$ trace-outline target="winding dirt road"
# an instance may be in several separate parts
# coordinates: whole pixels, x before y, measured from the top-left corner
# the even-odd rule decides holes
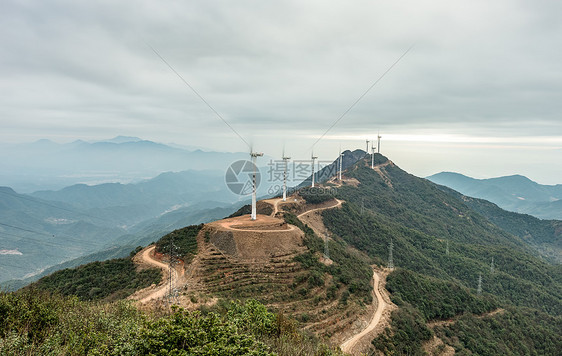
[[[142,261],[148,264],[163,269],[163,276],[167,276],[169,272],[169,268],[167,264],[157,260],[152,257],[152,254],[155,248],[154,245],[144,250],[140,257]],[[156,287],[156,289],[138,301],[143,304],[147,302],[155,299],[159,299],[166,296],[169,281],[167,277],[163,277],[163,283],[162,283]],[[172,273],[172,281],[173,285],[177,285],[179,278],[177,270],[173,268]]]
[[[380,321],[383,314],[384,309],[387,307],[387,303],[385,302],[379,289],[380,278],[378,274],[373,270],[373,293],[375,298],[377,302],[377,308],[370,322],[365,329],[364,329],[359,333],[355,335],[341,344],[340,348],[343,352],[347,353],[351,353],[359,341],[369,334],[369,333],[375,329]]]
[[[323,210],[330,209],[338,207],[342,205],[343,201],[338,199],[334,199],[338,202],[335,204],[330,206],[317,208],[306,211],[302,213],[297,216],[299,219],[303,216],[310,213]]]

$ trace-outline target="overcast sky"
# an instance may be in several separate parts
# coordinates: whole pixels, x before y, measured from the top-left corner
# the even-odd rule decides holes
[[[311,145],[380,77],[412,46],[416,45],[315,145],[314,152],[322,159],[336,158],[340,145],[345,149],[365,148],[364,140],[382,133],[381,152],[413,174],[424,176],[442,171],[456,171],[479,178],[520,173],[546,184],[562,183],[562,37],[562,2],[509,0],[485,1],[241,1],[7,1],[0,2],[0,141],[5,142],[30,142],[44,137],[59,142],[102,139],[124,134],[160,142],[199,146],[222,151],[247,151],[247,145],[161,61],[149,46],[153,47],[254,149],[279,157],[283,148],[294,158],[309,158]]]

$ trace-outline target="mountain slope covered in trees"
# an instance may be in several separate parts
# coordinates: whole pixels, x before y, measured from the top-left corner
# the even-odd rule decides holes
[[[462,199],[462,195],[443,191],[442,187],[404,172],[383,156],[376,154],[377,169],[372,170],[367,158],[349,169],[344,176],[359,180],[359,185],[344,185],[337,187],[336,197],[346,201],[341,209],[325,210],[323,214],[325,224],[335,236],[367,254],[377,263],[385,265],[389,255],[389,246],[392,239],[394,264],[399,268],[390,274],[388,287],[392,294],[393,301],[401,308],[393,314],[392,329],[377,338],[372,344],[389,354],[422,354],[422,344],[430,340],[436,333],[427,326],[428,322],[449,318],[455,315],[477,315],[504,307],[506,315],[519,315],[535,327],[541,319],[550,320],[544,331],[545,337],[552,344],[545,346],[548,350],[561,345],[555,336],[560,333],[560,320],[562,313],[562,284],[559,267],[541,258],[532,243],[503,229],[474,209]],[[454,338],[455,326],[441,327],[440,334],[458,351],[478,352],[472,343],[476,340],[489,342],[495,335],[489,327],[481,334],[468,335],[464,341]],[[536,318],[524,310],[533,310],[543,316]],[[480,275],[482,280],[482,296],[477,293]],[[541,231],[529,227],[537,237]],[[504,316],[504,320],[497,325],[509,326]],[[519,326],[512,333],[525,331]],[[503,345],[512,345],[506,338]],[[531,351],[534,346],[527,345]],[[509,323],[510,328],[517,327]]]
[[[375,170],[371,169],[368,159],[360,160],[344,173],[344,179],[353,184],[333,185],[326,197],[312,190],[302,190],[302,197],[316,203],[335,197],[344,201],[342,208],[322,210],[323,222],[332,234],[329,249],[335,263],[327,267],[320,264],[315,256],[322,254],[325,246],[315,232],[292,214],[286,212],[285,219],[305,231],[308,252],[294,259],[313,276],[340,281],[358,296],[367,296],[370,273],[368,263],[386,266],[392,241],[395,270],[389,274],[386,285],[398,309],[393,312],[389,327],[374,338],[372,347],[388,355],[424,355],[433,339],[441,340],[441,351],[451,347],[460,355],[556,355],[562,347],[562,268],[537,252],[542,243],[559,244],[560,236],[556,233],[559,221],[546,222],[523,215],[505,212],[489,202],[468,198],[450,189],[408,174],[377,153]],[[231,303],[223,298],[214,310],[218,314],[209,314],[204,307],[200,313],[177,312],[169,316],[147,317],[116,302],[104,308],[115,315],[116,326],[109,332],[102,319],[92,323],[96,340],[89,344],[92,350],[106,349],[111,353],[155,352],[157,346],[162,350],[185,349],[187,343],[177,344],[177,335],[204,335],[208,343],[188,345],[191,349],[218,352],[229,346],[228,339],[247,346],[231,349],[233,354],[328,355],[338,353],[303,334],[293,316],[269,313],[263,306],[249,299],[244,303]],[[70,332],[61,326],[71,325],[79,331],[81,323],[56,312],[46,314],[33,289],[18,292],[0,295],[0,311],[6,321],[0,325],[2,341],[0,347],[26,347],[32,351],[41,351],[47,345],[84,351],[84,343],[58,344],[53,335],[65,336]],[[194,226],[174,232],[176,237],[186,236],[181,254],[188,262],[196,252],[195,237],[201,226]],[[38,320],[30,333],[17,317],[23,307],[31,310],[30,317]],[[86,319],[95,317],[102,306],[73,301],[75,306],[88,311]],[[59,297],[44,297],[46,304],[67,305],[72,300]],[[159,240],[160,252],[166,252],[170,234]],[[314,291],[314,278],[301,285]],[[267,289],[260,292],[243,298],[262,298]],[[361,254],[361,260],[341,258]],[[234,340],[220,337],[229,333],[234,335]]]
[[[502,208],[510,211],[532,215],[542,219],[562,219],[562,184],[554,185],[545,185],[539,184],[523,176],[519,175],[508,176],[486,179],[475,179],[458,173],[446,172],[442,172],[426,178],[435,183],[444,185],[470,197],[485,199],[496,204]]]

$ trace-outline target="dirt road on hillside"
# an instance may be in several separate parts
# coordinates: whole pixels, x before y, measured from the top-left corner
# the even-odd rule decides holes
[[[288,198],[287,197],[287,201],[283,201],[283,198],[273,198],[275,199],[271,199],[263,200],[263,201],[269,204],[273,207],[273,211],[270,216],[273,217],[277,216],[276,215],[279,211],[279,205],[281,204],[285,204],[293,202]]]
[[[317,208],[306,211],[302,213],[297,216],[299,219],[305,215],[310,213],[323,210],[330,209],[338,207],[342,205],[343,201],[339,200],[340,199],[335,199],[337,203],[335,204],[330,206]]]
[[[377,272],[373,271],[373,291],[374,303],[376,299],[377,306],[372,318],[367,327],[357,334],[352,337],[341,344],[340,349],[344,352],[351,353],[358,343],[377,327],[383,315],[384,310],[388,305],[384,300],[379,288],[380,278]]]
[[[152,300],[159,299],[164,297],[168,291],[167,288],[169,285],[169,266],[166,264],[153,258],[153,252],[155,247],[154,245],[144,250],[140,256],[141,260],[145,263],[162,269],[163,273],[163,281],[153,290],[149,294],[142,297],[139,301],[141,303],[145,303]],[[172,281],[173,285],[178,286],[179,275],[176,269],[172,269]]]

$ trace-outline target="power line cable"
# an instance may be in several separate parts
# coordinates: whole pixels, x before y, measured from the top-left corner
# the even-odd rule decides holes
[[[5,191],[0,190],[0,193],[24,200],[30,201],[39,204],[47,206],[61,210],[73,213],[79,215],[87,216],[105,222],[105,220],[101,218],[94,216],[81,212],[74,210],[69,209],[60,207],[43,201],[32,198],[19,194],[11,194]]]
[[[345,116],[368,94],[370,90],[380,82],[407,54],[416,44],[412,44],[385,72],[376,80],[373,83],[362,95],[360,95],[358,99],[354,101],[348,109],[343,112],[322,135],[315,142],[310,149],[314,148],[315,145],[323,138],[324,138],[327,133]]]
[[[11,236],[33,241],[39,243],[44,246],[47,246],[55,248],[59,248],[65,244],[58,242],[50,240],[41,240],[26,236],[25,237],[20,235],[13,234],[2,231],[1,233],[0,231],[0,236],[3,235]],[[49,254],[43,250],[42,249],[41,254],[54,258],[60,258],[60,256],[58,255]]]
[[[50,235],[46,233],[36,231],[28,229],[15,226],[3,223],[0,223],[0,225],[12,228],[19,230],[33,233],[37,234],[51,237],[55,237],[55,235]]]
[[[192,86],[160,55],[158,51],[149,44],[145,42],[148,47],[169,67],[172,72],[176,74],[181,81],[209,108],[216,116],[236,134],[251,150],[252,148],[250,144],[226,121]]]
[[[0,223],[0,225],[12,228],[23,231],[46,236],[53,238],[61,237],[71,241],[72,242],[79,243],[83,245],[88,245],[92,247],[101,247],[101,246],[88,240],[84,240],[75,238],[65,234],[49,234],[37,231],[19,227],[3,223]],[[4,232],[0,232],[2,233],[10,235],[17,237],[28,239],[38,242],[45,243],[50,242],[47,240],[43,240],[35,239],[31,237],[20,236]],[[62,241],[59,245],[63,245]]]

